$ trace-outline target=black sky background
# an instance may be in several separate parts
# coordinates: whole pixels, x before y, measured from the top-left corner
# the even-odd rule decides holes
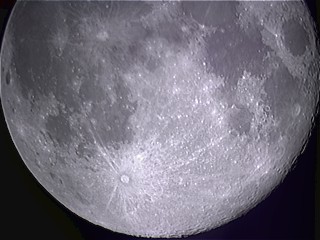
[[[1,153],[0,164],[1,169],[0,178],[1,185],[0,206],[1,212],[0,239],[21,239],[21,237],[28,239],[68,239],[84,240],[117,239],[121,240],[130,239],[141,239],[121,234],[115,233],[94,225],[73,214],[58,202],[36,181],[23,162],[14,146],[5,123],[2,110],[0,113],[0,139]],[[314,129],[306,149],[294,169],[287,176],[282,184],[265,200],[245,215],[221,227],[206,233],[188,237],[188,239],[307,239],[320,239],[320,225],[319,220],[320,210],[319,205],[320,199],[319,194],[320,164],[316,165],[316,161],[319,157],[319,123]],[[0,41],[2,38],[5,24],[15,1],[11,0],[0,0]],[[315,19],[318,12],[318,26],[319,24],[320,2],[316,0],[308,0],[307,2]]]

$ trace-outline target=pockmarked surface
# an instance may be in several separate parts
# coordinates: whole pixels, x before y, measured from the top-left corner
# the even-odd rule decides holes
[[[161,237],[179,237],[213,229],[243,214],[265,198],[283,179],[306,144],[316,111],[319,87],[319,55],[314,23],[304,2],[245,2],[229,1],[193,2],[115,1],[111,2],[57,1],[19,1],[14,8],[6,30],[1,52],[1,100],[10,133],[24,162],[39,182],[57,199],[70,210],[91,222],[117,232],[138,236]]]

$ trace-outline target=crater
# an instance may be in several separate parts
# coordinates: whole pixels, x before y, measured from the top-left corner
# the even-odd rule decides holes
[[[282,28],[284,41],[286,48],[290,51],[293,56],[299,56],[303,54],[306,50],[307,46],[311,43],[309,39],[308,34],[304,28],[298,21],[294,19],[290,19],[283,24]]]
[[[58,185],[63,185],[64,184],[62,179],[54,173],[53,172],[49,172],[49,175],[54,182],[60,184]]]
[[[5,79],[7,85],[10,85],[11,81],[11,76],[10,71],[7,71]]]
[[[301,108],[300,104],[296,103],[293,108],[293,116],[295,117],[299,116],[300,112],[301,112]]]
[[[124,175],[121,175],[120,179],[122,183],[126,183],[125,184],[129,183],[130,179],[129,176],[125,175],[127,174],[122,174]]]

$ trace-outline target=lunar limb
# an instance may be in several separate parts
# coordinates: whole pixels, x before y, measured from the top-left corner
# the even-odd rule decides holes
[[[137,236],[160,237],[181,237],[213,229],[243,214],[260,202],[282,181],[306,143],[314,118],[319,95],[319,55],[314,25],[304,2],[239,2],[235,1],[209,2],[176,1],[168,2],[104,1],[94,2],[72,1],[19,1],[14,8],[7,27],[1,51],[1,100],[10,133],[23,160],[38,181],[66,207],[88,221],[114,231]]]

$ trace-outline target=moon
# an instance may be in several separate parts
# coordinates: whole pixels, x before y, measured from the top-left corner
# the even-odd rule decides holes
[[[18,1],[14,7],[6,29],[1,50],[1,101],[8,128],[17,149],[25,164],[40,184],[55,198],[74,213],[95,224],[119,233],[147,237],[182,237],[214,229],[244,214],[268,196],[285,177],[306,145],[317,111],[319,96],[319,51],[314,22],[304,1],[261,2],[233,1],[210,2],[174,1],[100,1],[96,2],[72,1]]]

